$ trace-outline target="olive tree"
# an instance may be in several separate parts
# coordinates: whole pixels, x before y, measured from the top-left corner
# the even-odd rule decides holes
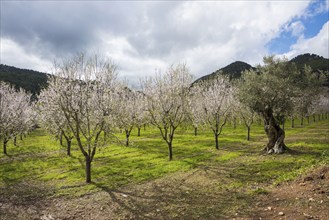
[[[321,93],[323,89],[321,85],[321,81],[325,79],[319,80],[319,76],[314,75],[316,74],[311,74],[312,70],[309,66],[305,66],[301,71],[301,73],[299,77],[301,83],[299,83],[300,87],[299,90],[299,94],[295,99],[295,111],[299,116],[301,119],[301,126],[305,125],[304,124],[304,118],[306,118],[309,124],[309,118],[312,113],[314,113],[315,109],[314,108],[317,104],[318,101],[319,103],[320,98],[319,94]],[[321,76],[324,77],[323,73]],[[309,86],[312,85],[314,86]]]
[[[239,100],[246,106],[262,116],[264,120],[264,129],[269,141],[264,149],[269,153],[282,153],[288,149],[284,142],[285,136],[284,130],[280,127],[279,118],[292,112],[295,104],[294,99],[300,97],[302,90],[306,88],[313,88],[321,85],[321,77],[310,71],[299,71],[294,63],[291,63],[284,59],[277,59],[273,57],[264,57],[264,65],[260,65],[254,70],[245,71],[240,81],[237,86]]]
[[[193,97],[195,103],[192,106],[194,112],[192,116],[199,118],[197,120],[202,122],[205,125],[210,127],[214,135],[215,141],[215,145],[216,149],[219,149],[219,143],[218,138],[229,117],[231,113],[231,109],[233,98],[232,86],[230,85],[228,77],[222,75],[218,75],[218,77],[210,81],[201,82],[191,88],[191,96]]]
[[[189,71],[189,70],[185,64],[179,64],[175,66],[173,65],[169,67],[165,74],[158,74],[153,78],[146,79],[142,84],[143,92],[146,97],[146,104],[147,110],[150,116],[150,123],[158,128],[162,137],[167,144],[169,153],[169,160],[172,160],[173,154],[172,147],[175,131],[187,118],[186,107],[187,109],[187,98],[188,90],[191,84],[192,76]]]
[[[116,68],[109,60],[101,59],[97,56],[88,57],[84,54],[78,54],[78,55],[59,64],[56,64],[54,68],[56,77],[50,77],[48,89],[44,91],[42,96],[47,98],[40,100],[45,109],[59,109],[75,139],[79,148],[85,159],[86,182],[91,183],[91,165],[97,148],[105,144],[105,141],[100,140],[105,136],[101,135],[105,127],[111,123],[114,106],[116,102],[117,89]]]

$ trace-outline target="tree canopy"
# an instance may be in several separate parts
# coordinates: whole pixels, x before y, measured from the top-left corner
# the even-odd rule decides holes
[[[245,71],[241,78],[237,84],[239,100],[246,106],[263,116],[265,123],[265,131],[269,139],[266,149],[269,153],[283,153],[287,148],[284,144],[284,132],[279,125],[278,118],[284,116],[293,111],[294,107],[297,103],[299,99],[304,100],[312,94],[316,94],[318,89],[323,85],[323,77],[321,74],[312,72],[311,68],[307,67],[300,71],[294,63],[289,62],[285,59],[276,59],[273,56],[269,57],[265,57],[263,66],[260,65],[254,70]]]

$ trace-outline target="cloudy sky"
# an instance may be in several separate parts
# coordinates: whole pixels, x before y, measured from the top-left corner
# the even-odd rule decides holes
[[[54,60],[65,58],[82,51],[96,53],[109,57],[118,65],[119,73],[134,82],[139,76],[152,75],[156,69],[165,70],[169,65],[184,62],[189,66],[192,73],[197,77],[208,74],[237,60],[247,62],[253,65],[261,63],[263,56],[272,54],[281,55],[291,58],[303,53],[314,53],[328,58],[329,24],[329,6],[328,1],[322,0],[309,1],[305,0],[283,1],[172,1],[43,1],[1,1],[1,63],[21,68],[25,68],[42,71],[49,71]]]

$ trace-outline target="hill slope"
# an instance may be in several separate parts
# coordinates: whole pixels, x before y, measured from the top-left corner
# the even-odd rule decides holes
[[[47,82],[48,74],[36,71],[18,68],[1,64],[0,65],[0,81],[3,81],[9,83],[17,88],[22,88],[30,92],[35,95],[39,94],[41,90],[47,86]]]
[[[209,80],[214,78],[219,74],[221,74],[228,75],[230,79],[237,78],[238,78],[242,75],[240,74],[246,70],[255,69],[250,64],[240,61],[236,61],[208,75],[206,75],[196,80],[194,83],[201,81]]]
[[[290,60],[290,62],[294,62],[297,66],[297,67],[301,69],[302,68],[306,65],[310,66],[314,71],[322,71],[326,72],[327,70],[329,73],[329,59],[324,58],[324,57],[313,54],[311,54],[307,53],[307,54],[298,55],[298,56]],[[239,78],[244,71],[247,70],[254,69],[256,68],[247,63],[240,61],[236,61],[210,74],[203,76],[195,81],[194,83],[198,82],[199,81],[210,80],[212,79],[216,76],[221,73],[230,77],[230,79]],[[329,86],[329,75],[328,77],[327,83]]]
[[[329,59],[324,58],[324,57],[313,54],[311,54],[307,53],[307,54],[300,55],[290,60],[290,62],[294,62],[299,68],[303,68],[306,65],[310,66],[314,71],[320,71],[318,70],[325,71],[329,71]]]

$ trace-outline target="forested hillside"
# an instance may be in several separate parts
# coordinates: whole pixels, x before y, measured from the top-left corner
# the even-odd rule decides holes
[[[201,81],[212,79],[214,79],[218,74],[222,73],[229,76],[231,79],[234,78],[238,78],[240,77],[242,72],[246,70],[253,69],[255,68],[250,65],[250,64],[240,61],[235,61],[237,62],[234,62],[208,75],[206,75],[196,80],[196,82]]]
[[[17,88],[22,88],[30,92],[35,95],[40,93],[41,89],[46,87],[47,85],[47,74],[45,73],[40,72],[32,70],[18,68],[6,65],[0,64],[0,81],[3,81],[9,83]]]
[[[308,54],[299,55],[296,57],[290,60],[290,62],[294,62],[297,66],[298,68],[302,69],[305,65],[309,66],[315,71],[321,71],[328,72],[329,70],[329,59],[327,59],[321,56],[307,53]],[[225,74],[223,75],[228,75],[230,79],[238,78],[241,76],[242,72],[246,70],[254,69],[256,68],[247,63],[240,61],[236,61],[210,74],[204,76],[196,80],[195,82],[207,80],[212,79],[217,75],[221,73]],[[329,87],[329,77],[327,74],[327,84]]]
[[[319,56],[315,54],[311,54],[307,53],[307,54],[300,55],[290,60],[292,61],[289,62],[294,62],[299,68],[303,68],[306,65],[310,66],[313,70],[317,71],[321,70],[322,71],[329,71],[329,59]]]

